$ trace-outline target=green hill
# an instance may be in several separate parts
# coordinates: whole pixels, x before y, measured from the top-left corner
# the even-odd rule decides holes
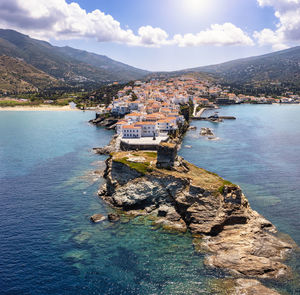
[[[212,74],[218,77],[222,82],[237,86],[239,85],[250,88],[251,87],[263,89],[265,88],[282,89],[300,90],[300,46],[292,48],[259,56],[258,56],[230,61],[220,64],[183,70],[183,72],[202,72]]]
[[[148,74],[148,71],[141,70],[113,60],[105,56],[95,54],[67,47],[61,47],[53,46],[47,42],[34,39],[12,30],[4,30],[0,29],[0,55],[5,55],[16,58],[21,58],[27,63],[44,72],[56,78],[69,85],[90,85],[95,86],[114,81],[125,82],[136,79],[139,79]]]
[[[30,92],[36,92],[51,87],[58,87],[63,84],[55,78],[39,70],[23,61],[23,60],[2,55],[4,56],[0,56],[0,94],[6,94]]]

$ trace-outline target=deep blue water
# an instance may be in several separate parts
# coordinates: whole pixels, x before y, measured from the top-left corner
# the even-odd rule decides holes
[[[141,219],[127,220],[123,218],[121,223],[113,224],[108,223],[92,224],[88,218],[95,213],[107,214],[110,210],[95,194],[102,180],[94,171],[103,169],[105,157],[94,155],[91,151],[92,147],[106,145],[110,139],[112,132],[92,126],[87,123],[95,114],[86,112],[0,112],[0,294],[211,294],[208,286],[211,279],[224,274],[203,268],[203,256],[194,252],[191,235],[175,235],[153,228],[149,221]],[[225,108],[220,112],[236,115],[238,120],[215,125],[205,122],[194,122],[199,128],[187,134],[183,145],[192,145],[193,149],[183,148],[180,152],[186,159],[202,167],[209,169],[242,186],[253,207],[269,219],[281,230],[289,234],[300,244],[299,230],[300,154],[300,106],[237,106]],[[220,141],[208,141],[198,135],[200,126],[213,126]],[[293,281],[273,286],[286,290],[291,294],[297,294],[299,286]],[[296,271],[299,266],[294,260],[290,262]]]

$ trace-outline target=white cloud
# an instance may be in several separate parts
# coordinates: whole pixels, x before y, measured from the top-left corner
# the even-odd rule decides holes
[[[288,46],[283,43],[283,36],[279,32],[275,32],[269,29],[263,29],[263,30],[259,32],[255,31],[253,35],[258,41],[258,44],[261,46],[268,44],[271,45],[274,50],[282,50],[288,48]]]
[[[146,44],[150,46],[157,46],[161,45],[168,44],[167,37],[168,39],[168,34],[163,30],[159,28],[154,28],[150,26],[143,26],[139,28],[138,33],[140,40],[140,41],[142,44]]]
[[[212,25],[209,29],[202,31],[196,34],[176,35],[171,39],[162,28],[155,28],[149,25],[140,27],[136,35],[130,28],[123,29],[120,23],[111,16],[97,9],[91,12],[88,12],[81,8],[78,3],[73,2],[69,4],[64,0],[0,0],[0,27],[14,29],[30,35],[30,36],[43,39],[68,39],[93,38],[101,42],[113,42],[125,44],[133,46],[159,47],[165,45],[191,46],[214,45],[218,46],[233,45],[253,45],[252,39],[244,33],[241,29],[230,23],[226,23],[222,25],[216,24]]]
[[[202,31],[196,34],[186,34],[182,36],[178,34],[174,36],[174,41],[181,47],[191,46],[212,45],[222,46],[225,45],[254,45],[252,39],[244,33],[241,29],[230,23],[225,23],[222,25],[216,24],[212,25],[209,29]]]
[[[275,12],[275,16],[278,18],[279,22],[276,30],[264,29],[259,32],[255,32],[254,35],[260,45],[271,44],[274,50],[283,49],[289,47],[288,44],[292,44],[300,41],[300,0],[257,0],[260,6],[270,6],[274,8]]]

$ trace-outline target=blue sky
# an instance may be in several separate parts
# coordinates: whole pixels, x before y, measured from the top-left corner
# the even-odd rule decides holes
[[[151,70],[173,70],[217,63],[233,59],[261,54],[294,46],[299,44],[300,36],[300,0],[100,0],[96,1],[88,0],[28,0],[25,5],[22,0],[11,0],[8,5],[7,0],[0,0],[0,27],[16,29],[36,38],[45,39],[58,46],[70,46],[104,55],[125,63],[141,68]]]

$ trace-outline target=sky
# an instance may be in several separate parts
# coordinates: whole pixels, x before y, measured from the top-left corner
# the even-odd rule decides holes
[[[136,67],[153,71],[169,71],[219,63],[234,59],[263,54],[300,45],[300,0],[74,0],[0,0],[0,28],[17,30],[34,38],[45,40],[56,46],[69,46],[101,54],[122,62]]]

